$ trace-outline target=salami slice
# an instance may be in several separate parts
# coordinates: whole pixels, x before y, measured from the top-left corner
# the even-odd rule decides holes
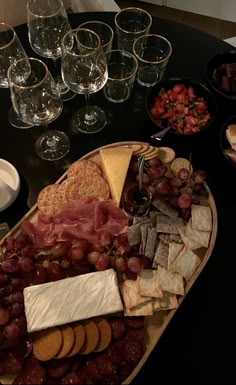
[[[65,376],[65,375],[69,368],[69,363],[67,359],[61,359],[59,360],[52,360],[48,362],[46,366],[46,370],[50,377],[55,378],[59,378]]]
[[[114,343],[113,345],[110,345],[106,351],[107,356],[108,356],[112,363],[118,366],[121,360],[121,354],[122,354],[118,348],[117,348]]]
[[[125,339],[131,341],[136,341],[136,340],[142,344],[143,347],[145,334],[145,329],[143,328],[139,328],[141,329],[128,329],[128,330],[126,334]]]
[[[142,345],[139,341],[133,340],[125,344],[124,347],[123,355],[125,360],[130,363],[134,367],[138,363],[142,356],[144,352],[144,349]]]
[[[23,368],[20,373],[15,379],[13,383],[15,385],[22,385],[20,384],[30,385],[34,384],[41,385],[45,383],[46,379],[46,374],[45,370],[38,360],[31,356],[26,361]]]
[[[101,378],[105,378],[105,377],[113,375],[115,372],[116,368],[115,364],[111,361],[105,353],[102,354],[96,357],[96,363],[98,367]]]
[[[115,318],[111,318],[108,320],[112,330],[112,339],[115,340],[122,337],[125,333],[126,329],[125,323],[123,319],[118,317],[113,317]]]
[[[131,373],[133,369],[133,367],[130,363],[125,361],[125,362],[123,361],[120,366],[118,370],[118,374],[120,379],[120,383],[121,382],[127,378]]]
[[[125,319],[125,323],[128,328],[136,329],[143,328],[144,326],[144,317],[128,317]]]
[[[83,385],[84,383],[84,378],[81,377],[78,372],[74,371],[73,371],[69,373],[61,380],[61,384],[70,385]]]

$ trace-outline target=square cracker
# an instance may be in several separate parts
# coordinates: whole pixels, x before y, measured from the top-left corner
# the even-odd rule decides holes
[[[177,273],[169,271],[166,269],[160,266],[158,266],[157,273],[157,280],[161,289],[164,291],[174,294],[184,295],[184,285],[183,278],[177,271]]]
[[[171,242],[169,245],[168,263],[168,270],[170,270],[172,265],[181,251],[183,250],[184,246],[183,244],[175,243],[176,242]]]
[[[163,298],[159,299],[152,299],[153,311],[174,309],[178,307],[178,301],[176,295],[170,293],[164,292],[164,294]]]
[[[171,218],[177,218],[178,216],[178,211],[173,208],[163,201],[157,198],[152,201],[152,205],[165,214]]]
[[[172,271],[178,272],[182,277],[186,278],[186,280],[189,280],[192,276],[201,262],[200,258],[191,250],[185,247],[182,252],[181,252],[175,261],[172,266]]]
[[[150,300],[150,297],[142,296],[140,295],[139,290],[139,285],[137,280],[125,280],[123,283],[122,288],[121,290],[124,302],[126,308],[131,309],[136,306]]]
[[[186,226],[181,226],[183,227],[178,227],[178,230],[181,237],[186,247],[192,250],[194,250],[198,249],[202,247],[202,245],[201,245],[192,239],[186,236]]]
[[[125,308],[124,311],[124,316],[145,316],[152,315],[153,313],[153,309],[152,300],[150,300],[146,302],[138,305],[134,307],[131,309]]]
[[[130,246],[134,246],[139,244],[141,240],[140,224],[136,224],[132,226],[129,226],[127,229],[128,241],[130,245]]]
[[[158,282],[156,278],[157,270],[145,269],[140,272],[138,276],[139,292],[141,296],[147,296],[160,298],[163,297],[163,293],[158,284]]]
[[[211,231],[212,229],[212,215],[211,208],[208,206],[204,206],[191,204],[192,226],[192,228],[196,230],[205,231]]]
[[[147,241],[148,233],[148,229],[150,225],[148,224],[141,224],[140,227],[141,237],[141,241],[139,249],[139,254],[144,254],[145,252],[146,245]]]
[[[186,232],[186,236],[198,243],[202,246],[207,247],[208,247],[210,239],[211,233],[212,232],[196,230],[192,228],[192,221],[191,217],[187,225]]]
[[[160,265],[167,268],[168,260],[169,245],[160,240],[157,246],[155,253],[153,262],[152,267],[155,268],[158,266],[156,265]]]

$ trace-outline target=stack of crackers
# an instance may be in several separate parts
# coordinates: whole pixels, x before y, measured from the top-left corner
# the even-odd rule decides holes
[[[110,190],[107,182],[103,177],[101,168],[96,163],[89,160],[78,160],[71,165],[68,170],[66,179],[60,184],[53,184],[46,187],[39,193],[37,201],[39,211],[46,215],[53,215],[57,210],[62,208],[71,200],[79,199],[89,197],[107,200],[110,196]]]
[[[177,211],[170,207],[164,202],[156,198],[152,203],[156,210],[151,210],[148,216],[133,219],[133,225],[128,228],[128,237],[130,245],[139,247],[139,253],[151,259],[153,270],[143,270],[139,275],[136,281],[127,280],[123,283],[122,292],[125,308],[125,315],[149,315],[157,310],[177,308],[178,304],[178,296],[184,295],[186,285],[196,271],[201,262],[201,259],[209,245],[212,229],[212,214],[210,206],[196,205],[192,204],[191,209],[191,217],[187,223],[178,217]]]

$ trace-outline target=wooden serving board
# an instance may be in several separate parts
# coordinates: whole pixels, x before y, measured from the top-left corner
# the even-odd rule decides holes
[[[136,367],[126,380],[121,384],[130,384],[147,360],[149,356],[165,330],[178,308],[171,310],[165,310],[154,312],[153,316],[147,316],[145,321],[147,333],[146,350],[143,356]],[[205,185],[209,195],[209,203],[212,211],[213,227],[209,246],[206,251],[205,255],[200,259],[202,260],[198,268],[195,272],[191,279],[187,284],[185,288],[185,295],[180,298],[179,305],[180,305],[205,266],[209,259],[213,250],[215,244],[217,233],[218,224],[217,211],[214,199],[209,187]],[[134,144],[149,144],[142,142],[129,141],[127,142],[119,142],[110,144],[96,149],[85,155],[81,159],[89,159],[101,166],[101,161],[99,151],[102,148],[108,148],[122,146],[130,146]],[[35,204],[7,235],[3,238],[0,243],[0,247],[6,237],[10,235],[16,235],[20,228],[21,223],[25,220],[31,220],[33,223],[37,218],[38,211],[37,204]],[[68,176],[66,171],[58,180],[56,183],[60,183]],[[3,383],[12,383],[8,377],[8,381]],[[3,380],[0,376],[0,381]]]

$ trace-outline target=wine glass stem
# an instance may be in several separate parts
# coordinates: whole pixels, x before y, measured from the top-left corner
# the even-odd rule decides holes
[[[53,61],[55,72],[55,79],[58,85],[59,84],[64,85],[64,83],[61,76],[61,58],[59,57],[51,59],[53,60]]]
[[[86,113],[84,117],[84,123],[87,125],[92,125],[96,123],[97,121],[96,117],[92,111],[90,111],[90,97],[88,93],[85,94],[86,108]]]
[[[47,143],[48,147],[55,147],[56,145],[56,141],[54,136],[48,128],[48,126],[46,123],[43,127],[48,131],[47,136]]]

